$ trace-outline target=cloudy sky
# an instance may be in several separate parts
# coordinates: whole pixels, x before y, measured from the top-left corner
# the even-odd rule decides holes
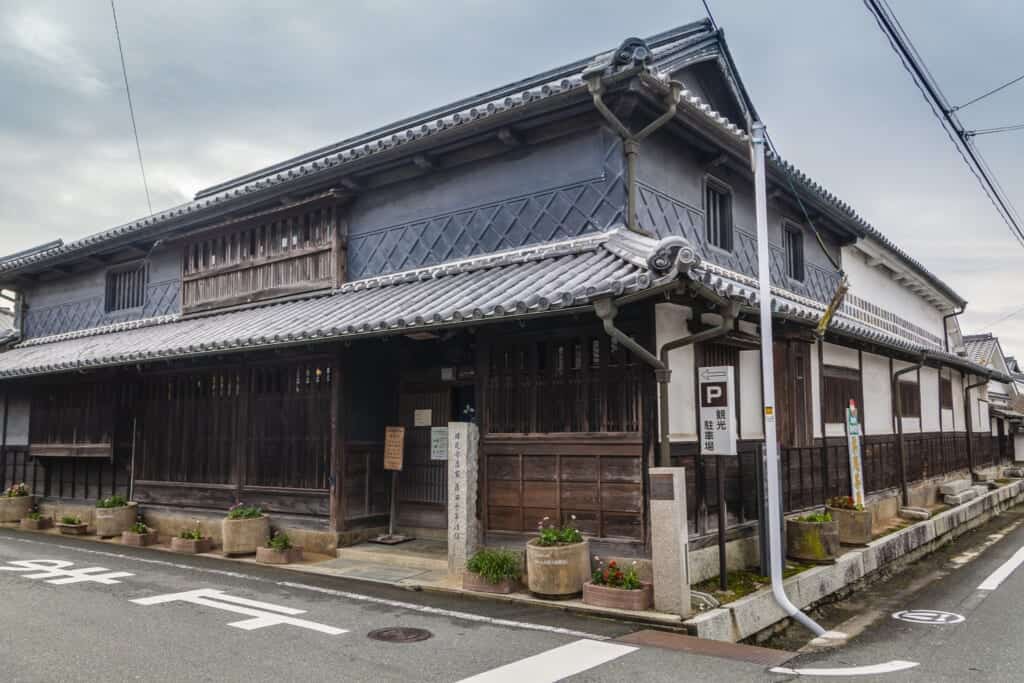
[[[518,0],[286,2],[119,1],[118,12],[150,188],[155,209],[179,203],[207,185],[418,112],[617,45],[627,35],[645,36],[704,16],[700,0]],[[744,79],[782,154],[837,194],[971,301],[963,323],[966,331],[982,331],[991,322],[1024,306],[1023,254],[960,159],[859,0],[749,2],[742,0],[711,0]],[[1,0],[0,15],[0,252],[7,253],[59,237],[70,240],[147,214],[128,115],[109,3],[104,0]],[[1024,72],[1024,54],[1019,50],[1024,14],[1014,3],[983,1],[890,0],[951,102],[963,102]],[[1024,209],[1024,131],[978,138],[979,145],[1017,205]],[[1024,122],[1024,81],[961,112],[968,129]],[[1024,313],[994,326],[1008,353],[1024,354]]]

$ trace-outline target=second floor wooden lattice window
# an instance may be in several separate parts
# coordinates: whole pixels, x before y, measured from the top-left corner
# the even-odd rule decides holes
[[[109,313],[144,307],[146,296],[146,290],[148,282],[148,269],[144,263],[139,263],[127,268],[121,268],[107,272],[106,276],[105,299],[105,310]]]
[[[235,221],[190,240],[184,247],[182,305],[186,313],[217,307],[234,305],[333,286],[341,281],[344,259],[338,254],[337,225],[337,208],[333,202],[321,201],[272,211]]]

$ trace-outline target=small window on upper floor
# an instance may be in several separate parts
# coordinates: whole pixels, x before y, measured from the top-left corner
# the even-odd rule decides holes
[[[148,268],[146,263],[137,263],[128,267],[107,271],[106,278],[105,311],[112,312],[141,308],[145,303],[148,280]]]
[[[783,226],[783,245],[785,260],[786,273],[789,278],[802,282],[805,276],[804,261],[803,232],[800,227],[786,222]]]
[[[708,178],[705,184],[705,219],[706,239],[708,243],[725,251],[732,251],[733,245],[733,224],[732,195],[730,190],[723,184]]]

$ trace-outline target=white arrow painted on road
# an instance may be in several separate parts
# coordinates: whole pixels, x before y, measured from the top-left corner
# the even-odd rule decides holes
[[[771,673],[802,676],[837,677],[887,674],[907,670],[918,666],[919,663],[901,660],[894,660],[884,663],[857,667],[835,668],[811,668],[797,669],[785,667],[776,667],[769,670]]]

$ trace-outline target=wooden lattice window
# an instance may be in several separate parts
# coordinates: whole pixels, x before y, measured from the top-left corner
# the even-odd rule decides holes
[[[794,280],[803,281],[805,276],[803,233],[799,225],[785,223],[782,233],[786,272],[787,276]]]
[[[146,299],[146,290],[148,282],[148,267],[144,262],[129,267],[108,271],[106,275],[105,308],[107,313],[134,309],[143,307]]]
[[[726,251],[731,251],[733,246],[733,223],[732,194],[726,186],[709,178],[705,184],[705,222],[706,238],[708,243]]]
[[[860,374],[857,369],[836,366],[824,365],[822,371],[824,422],[829,423],[844,423],[846,419],[846,410],[851,400],[859,400],[861,385]]]
[[[904,417],[916,418],[920,417],[921,404],[920,397],[919,385],[913,381],[902,380],[898,382],[899,392],[899,400],[901,401],[902,415]]]

